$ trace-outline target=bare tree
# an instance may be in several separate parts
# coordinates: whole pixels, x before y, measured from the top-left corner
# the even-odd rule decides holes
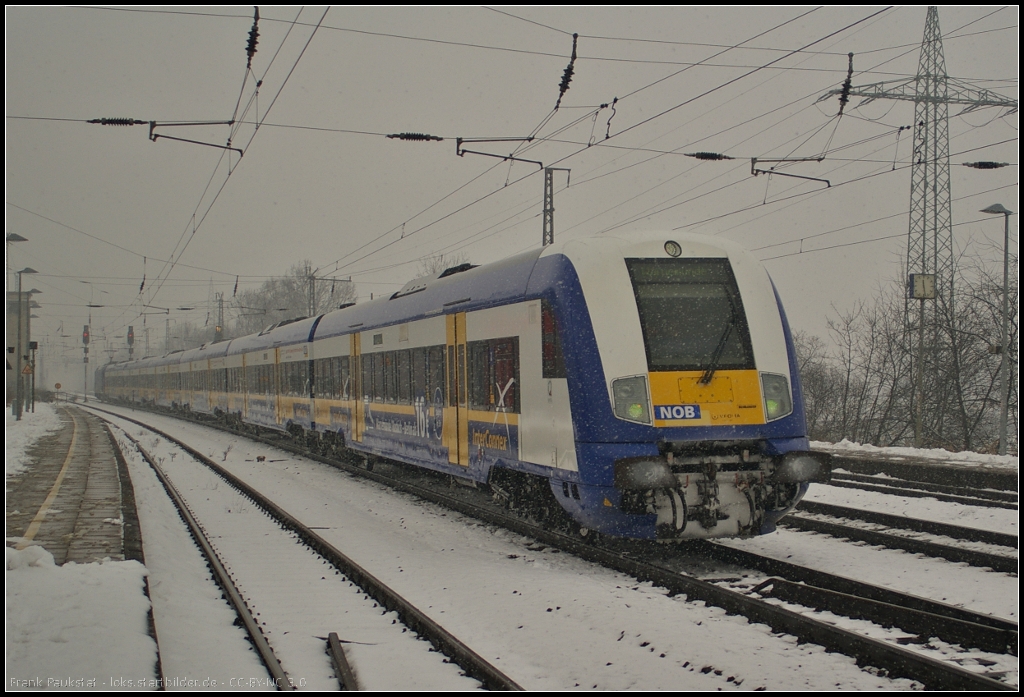
[[[924,443],[929,446],[949,449],[994,451],[998,440],[1000,365],[1000,351],[1006,350],[1011,373],[1018,361],[1018,330],[1015,309],[1007,347],[1000,347],[1002,276],[976,259],[967,259],[956,269],[957,304],[955,313],[944,307],[939,308],[943,322],[927,345],[924,358],[906,328],[903,284],[894,283],[882,290],[872,305],[862,304],[829,320],[831,350],[819,338],[797,333],[795,338],[810,437],[830,441],[846,439],[878,445],[912,445],[914,438],[914,407],[918,398],[914,361],[925,360]],[[1018,389],[1012,373],[1009,380],[1010,452],[1016,452]],[[1018,307],[1018,286],[1014,272],[1009,301],[1013,308]]]
[[[461,252],[457,254],[439,254],[422,259],[419,266],[419,276],[428,276],[435,277],[445,270],[464,264],[469,263],[469,257],[464,253]]]
[[[350,280],[318,277],[310,261],[306,260],[291,267],[285,276],[272,278],[262,284],[258,289],[239,292],[232,305],[236,314],[235,335],[240,336],[260,331],[266,327],[284,320],[324,313],[355,300],[357,296],[355,286]]]

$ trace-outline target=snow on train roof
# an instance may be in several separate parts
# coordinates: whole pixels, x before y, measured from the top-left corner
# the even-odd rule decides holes
[[[203,360],[222,357],[227,353],[229,342],[218,342],[203,345],[197,348],[187,350],[180,354],[180,362]]]
[[[318,317],[307,317],[301,319],[280,324],[267,331],[242,337],[232,340],[226,354],[230,356],[272,347],[305,342],[309,340],[312,327],[316,324]]]
[[[415,319],[443,314],[451,307],[461,312],[485,308],[525,295],[532,271],[544,249],[535,249],[497,262],[477,267],[442,278],[423,279],[421,284],[406,284],[406,294],[396,294],[336,311],[324,316],[316,330],[316,340],[390,325]]]
[[[572,257],[574,248],[595,244],[608,247],[636,246],[638,242],[661,246],[667,239],[674,239],[699,256],[720,254],[739,258],[747,254],[741,246],[729,241],[697,234],[662,232],[648,232],[612,235],[593,238],[577,238],[521,253],[502,260],[438,278],[422,278],[411,281],[395,294],[333,311],[321,317],[310,317],[283,323],[269,330],[223,342],[226,348],[222,351],[220,343],[158,357],[141,359],[139,367],[148,367],[221,356],[232,356],[272,347],[308,342],[315,327],[315,340],[344,335],[442,314],[456,309],[460,312],[478,310],[526,296],[533,271],[541,257]]]

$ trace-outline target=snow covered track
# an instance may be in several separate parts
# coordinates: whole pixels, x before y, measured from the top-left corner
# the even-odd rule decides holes
[[[1018,559],[1014,557],[923,540],[889,532],[884,532],[841,523],[833,520],[792,514],[781,522],[786,527],[799,530],[823,533],[836,537],[925,555],[945,559],[952,562],[962,562],[981,568],[989,568],[994,571],[1015,574],[1018,569]]]
[[[842,475],[838,475],[830,482],[831,486],[850,488],[902,496],[934,498],[938,500],[969,505],[1017,510],[1016,494],[1008,495],[997,492],[992,492],[982,489],[967,489],[960,487],[947,487],[943,485],[925,484],[914,486],[900,486],[901,482],[870,477],[875,483],[851,480],[845,481],[841,479]],[[951,489],[960,493],[952,494],[943,492]],[[1012,496],[1014,501],[1003,500],[1007,496]]]
[[[192,514],[187,504],[160,466],[138,441],[128,433],[123,434],[132,442],[160,480],[169,497],[173,500],[178,511],[207,561],[219,584],[245,628],[250,641],[256,649],[264,665],[273,678],[274,685],[281,691],[293,691],[294,687],[262,633],[256,620],[253,616],[224,565],[204,532],[202,527]]]
[[[766,597],[772,597],[839,615],[868,620],[885,627],[896,627],[919,636],[924,641],[934,635],[949,643],[990,652],[1018,655],[1018,624],[1003,619],[805,567],[720,544],[703,543],[699,550],[710,558],[756,570],[772,576],[757,583],[750,592]]]
[[[797,510],[809,513],[825,515],[840,518],[848,518],[898,528],[948,537],[961,540],[979,542],[1007,547],[1018,548],[1019,537],[1016,535],[987,530],[911,518],[905,516],[889,514],[805,500],[798,505]]]
[[[501,512],[480,490],[457,487],[453,492],[445,484],[442,489],[437,486],[440,482],[427,482],[428,478],[421,476],[413,477],[418,484],[410,484],[407,478],[388,477],[388,473],[401,473],[404,468],[392,466],[383,461],[371,472],[316,456],[297,448],[297,442],[289,443],[279,440],[273,445],[301,453],[308,459],[329,463],[334,470],[325,470],[315,478],[323,486],[330,482],[331,487],[347,488],[350,477],[343,474],[326,474],[332,471],[342,470],[362,475],[393,488],[409,492],[447,507],[528,536],[540,542],[527,544],[528,555],[535,556],[539,553],[548,558],[546,564],[550,564],[559,559],[557,563],[577,569],[579,562],[566,559],[569,555],[551,556],[553,547],[569,551],[581,559],[596,562],[605,568],[619,571],[641,581],[640,589],[647,586],[641,582],[648,581],[654,583],[658,590],[667,589],[668,596],[685,595],[686,601],[677,601],[670,611],[670,617],[685,616],[702,608],[701,601],[742,617],[734,619],[743,627],[742,637],[757,637],[766,630],[755,623],[763,623],[785,636],[773,635],[779,639],[786,639],[814,644],[853,658],[860,666],[871,667],[860,675],[865,676],[880,668],[883,675],[913,679],[930,688],[943,689],[1012,689],[1016,678],[1016,669],[1014,661],[1000,663],[995,669],[986,670],[983,666],[992,664],[975,663],[972,670],[963,668],[955,663],[966,660],[970,653],[956,647],[944,652],[933,652],[930,656],[897,643],[916,638],[903,633],[890,631],[887,641],[877,639],[880,627],[867,632],[873,636],[859,635],[848,629],[854,622],[827,616],[814,617],[814,611],[808,611],[806,607],[794,609],[783,607],[777,599],[752,597],[749,587],[739,591],[732,588],[706,582],[670,569],[664,564],[651,564],[647,560],[649,550],[660,549],[670,554],[671,549],[662,545],[639,546],[622,553],[588,544],[577,537],[562,535],[544,530],[524,520],[509,516]],[[456,614],[463,612],[459,609],[465,604],[471,614],[480,611],[479,605],[474,605],[475,599],[464,594],[468,587],[461,577],[475,579],[474,587],[484,588],[486,597],[496,596],[502,588],[522,588],[523,579],[513,582],[518,585],[510,586],[494,575],[495,569],[488,566],[479,568],[460,567],[451,569],[451,573],[443,576],[445,585],[455,584],[463,590],[455,604],[448,603],[446,612]],[[309,464],[300,464],[300,460],[283,455],[267,454],[267,466],[243,465],[237,470],[249,472],[254,479],[284,483],[298,481],[292,473],[284,477],[285,470],[295,472],[304,480],[321,470]],[[577,635],[570,655],[574,658],[587,658],[584,648],[592,638],[596,641],[599,636],[609,630],[608,622],[596,619],[595,624],[589,625],[588,634]],[[707,636],[701,640],[692,632],[692,625],[686,625],[691,627],[690,631],[673,635],[680,646],[687,647],[682,654],[689,658],[706,648],[710,649]],[[260,451],[259,446],[254,450],[249,446],[240,444],[240,438],[217,436],[209,446],[203,446],[210,452],[219,452],[223,446],[215,443],[234,443],[235,450],[232,454],[232,459],[241,450],[250,458]],[[511,660],[521,669],[523,652],[530,652],[529,646],[516,643],[502,643],[503,648],[498,650],[504,666],[509,666],[504,660]],[[382,549],[383,556],[377,555],[379,559],[388,558],[392,561],[384,565],[393,565],[398,558],[408,572],[410,563],[417,566],[422,564],[420,560],[412,561],[407,548],[400,544],[393,549]],[[472,521],[463,521],[468,539],[476,540],[480,534],[505,540],[500,531],[483,529]],[[641,684],[636,682],[616,683],[601,682],[597,676],[607,671],[592,659],[580,665],[587,665],[595,683],[620,685],[620,689]],[[557,664],[570,660],[563,656],[565,645],[559,641],[559,648],[550,647],[546,650],[551,654],[552,662],[544,664],[545,670],[553,672]],[[196,426],[169,426],[161,426],[176,433],[195,433],[197,442],[202,436]],[[434,589],[434,594],[422,593],[420,604],[424,607],[442,600],[436,594],[438,589]],[[520,601],[520,596],[512,589],[514,605],[509,605],[510,612],[522,612],[528,609]],[[1005,665],[1010,676],[1009,682],[994,679],[983,672],[996,673]],[[407,504],[382,503],[389,492],[380,491],[380,500],[375,501],[373,516],[383,505],[401,507]],[[658,674],[658,654],[654,654],[654,662],[643,664],[648,674]],[[734,647],[745,641],[737,635],[729,639],[730,655],[737,655]],[[427,523],[428,518],[445,517],[445,513],[432,512],[419,519],[419,524]],[[1002,644],[1005,649],[1012,641],[1007,640],[1008,633],[1016,632],[1014,626],[1002,633]],[[766,666],[760,660],[753,666],[762,675],[770,674],[770,669],[762,674]],[[842,556],[842,544],[832,541],[833,556],[837,553]],[[629,668],[625,674],[616,669],[617,675],[640,675],[635,668]],[[526,631],[517,634],[514,620],[510,628],[514,636],[525,638]],[[758,538],[747,543],[760,544],[772,541],[768,538]],[[516,549],[517,554],[508,554],[508,559],[522,558],[523,551]],[[402,579],[391,574],[389,583],[401,583]],[[296,495],[287,500],[307,502],[307,498],[300,498]],[[284,457],[280,465],[270,465],[278,457]],[[750,663],[744,662],[748,667],[739,673],[750,673]],[[361,500],[376,494],[360,493]],[[645,621],[645,627],[650,629],[652,617]],[[422,505],[413,503],[414,508],[429,510]],[[369,491],[373,488],[363,485],[357,489]],[[999,637],[990,643],[994,648],[999,641]],[[846,680],[837,673],[834,680]],[[802,533],[787,533],[791,538]],[[670,665],[670,661],[664,661],[660,666]],[[614,648],[629,649],[623,644]],[[662,687],[675,683],[661,682]],[[622,666],[621,660],[616,660],[616,666]],[[500,604],[507,604],[508,600],[499,600]],[[553,605],[547,612],[557,611]],[[839,682],[832,681],[831,685],[840,686]],[[409,524],[409,531],[413,531],[413,524]],[[371,537],[370,544],[374,544],[375,537]],[[663,611],[658,619],[665,619]],[[518,680],[520,673],[512,673]],[[187,435],[188,440],[193,440],[193,435]],[[324,496],[325,501],[335,498]],[[436,554],[447,550],[434,550]],[[515,561],[512,565],[519,565],[521,561]],[[811,650],[821,651],[812,645]],[[751,675],[744,675],[747,680],[751,679]],[[389,538],[394,542],[398,542],[397,538]],[[538,645],[545,646],[543,639]],[[615,635],[620,634],[615,626]],[[977,660],[988,660],[985,656]],[[448,521],[453,520],[448,513]],[[420,534],[420,544],[424,542]],[[435,545],[425,545],[431,549]],[[630,588],[634,593],[638,588]],[[413,576],[406,572],[405,577]],[[502,568],[508,568],[507,562]],[[955,637],[955,633],[946,635]]]
[[[839,472],[832,475],[831,485],[865,489],[901,495],[918,496],[931,496],[945,500],[976,505],[1017,509],[1018,494],[1014,491],[1003,491],[990,488],[957,486],[895,478]]]
[[[428,641],[469,675],[491,689],[518,690],[522,688],[481,657],[447,630],[325,540],[314,531],[249,485],[190,446],[152,426],[130,418],[105,412],[119,420],[128,421],[148,429],[187,453],[195,462],[212,471],[237,491],[236,497],[256,504],[279,528],[277,532],[287,538],[285,545],[293,550],[298,540],[322,561],[316,567],[329,563],[345,576],[340,582],[348,581],[375,601],[373,607],[383,606],[385,615],[394,612],[404,625]],[[296,684],[295,671],[282,672],[278,659],[268,645],[260,652],[279,689],[290,689]],[[288,567],[287,576],[290,580],[301,560],[293,559],[285,565],[280,551],[268,549],[269,540],[260,540],[257,556],[274,559],[276,564]],[[248,603],[239,597],[234,603],[258,646],[262,642],[264,629],[254,619],[246,620]],[[356,689],[352,684],[345,684],[344,669],[337,664],[345,660],[344,651],[339,652],[340,643],[333,642],[333,647],[325,647],[335,662],[335,673],[345,689]],[[218,557],[210,544],[201,541],[206,537],[200,531],[196,538],[212,560]],[[321,609],[332,604],[328,599],[333,597],[334,590],[321,594]],[[193,486],[198,474],[193,467],[191,473],[179,475]],[[181,499],[180,508],[185,516],[190,503],[176,494],[170,495]],[[233,586],[224,568],[225,588],[229,594]],[[140,450],[159,472],[156,462],[136,443]],[[378,676],[373,684],[379,689],[385,689]],[[238,509],[245,508],[245,503],[230,503]],[[170,494],[174,487],[168,478],[166,485]],[[325,632],[322,640],[327,642],[329,634]],[[460,689],[467,689],[470,685],[462,684]],[[218,538],[227,540],[223,534]]]

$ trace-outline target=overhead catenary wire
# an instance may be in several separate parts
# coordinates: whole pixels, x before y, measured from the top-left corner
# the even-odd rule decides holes
[[[195,222],[195,213],[193,213],[194,224],[192,233],[184,243],[177,255],[178,260],[182,256],[213,207],[230,178],[232,171],[226,176],[201,217]],[[264,113],[264,117],[270,112],[309,46],[319,27],[319,23],[310,35],[306,42]],[[243,148],[243,152],[248,149],[258,132],[258,125]],[[150,302],[158,294],[162,286],[162,280],[150,297]],[[168,270],[167,275],[173,270],[176,260],[175,259]],[[326,17],[329,7],[321,16],[320,23]]]
[[[263,122],[262,119],[260,119],[261,125],[269,125],[265,123],[267,122]],[[615,147],[616,147],[613,142],[608,144],[612,146]],[[432,239],[434,236],[432,235],[427,236]],[[563,104],[563,109],[566,108]],[[553,142],[551,141],[549,140],[549,142]],[[863,159],[860,160],[863,161]]]
[[[841,29],[831,33],[827,36],[810,43],[806,46],[812,46],[817,43],[860,23],[866,21],[886,10],[881,10],[881,11],[873,13],[867,17],[852,23]],[[432,225],[461,211],[468,207],[484,200],[495,194],[500,190],[495,190],[456,210],[451,212],[443,218],[437,220],[429,224]],[[805,16],[811,11],[802,14],[767,30],[762,31],[741,43],[745,43],[765,35],[770,32],[780,27],[797,20],[801,17]],[[681,105],[680,104],[653,117],[646,119],[639,124],[635,124],[621,132],[613,135],[610,137],[614,137],[624,132],[632,129],[640,125],[650,122],[651,120],[670,112]],[[671,75],[664,78],[662,78],[631,92],[628,96],[634,95],[641,91],[672,77]],[[400,240],[396,240],[382,245],[374,252],[370,254],[381,251],[389,247]],[[583,151],[579,150],[556,161],[554,164],[558,164]],[[685,103],[690,103],[714,91],[719,88],[713,88],[712,90],[686,101]],[[368,256],[368,254],[353,260],[349,261],[345,268],[346,268]],[[756,68],[755,70],[745,74],[737,78],[731,80],[726,84],[731,84],[745,76],[757,71]],[[512,185],[517,183],[532,175],[532,173],[519,178],[509,184]],[[385,233],[382,235],[375,238],[378,239],[390,233]],[[411,233],[408,233],[403,237],[408,238]],[[678,71],[672,75],[675,75],[683,71]],[[781,58],[771,62],[778,62]],[[368,243],[363,245],[364,249],[369,243]],[[619,100],[621,102],[623,98]]]

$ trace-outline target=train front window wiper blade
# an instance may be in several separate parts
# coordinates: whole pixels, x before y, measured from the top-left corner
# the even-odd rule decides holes
[[[709,363],[698,382],[700,385],[709,385],[716,371],[734,325],[734,314],[732,314],[729,319],[725,328],[710,359]]]

